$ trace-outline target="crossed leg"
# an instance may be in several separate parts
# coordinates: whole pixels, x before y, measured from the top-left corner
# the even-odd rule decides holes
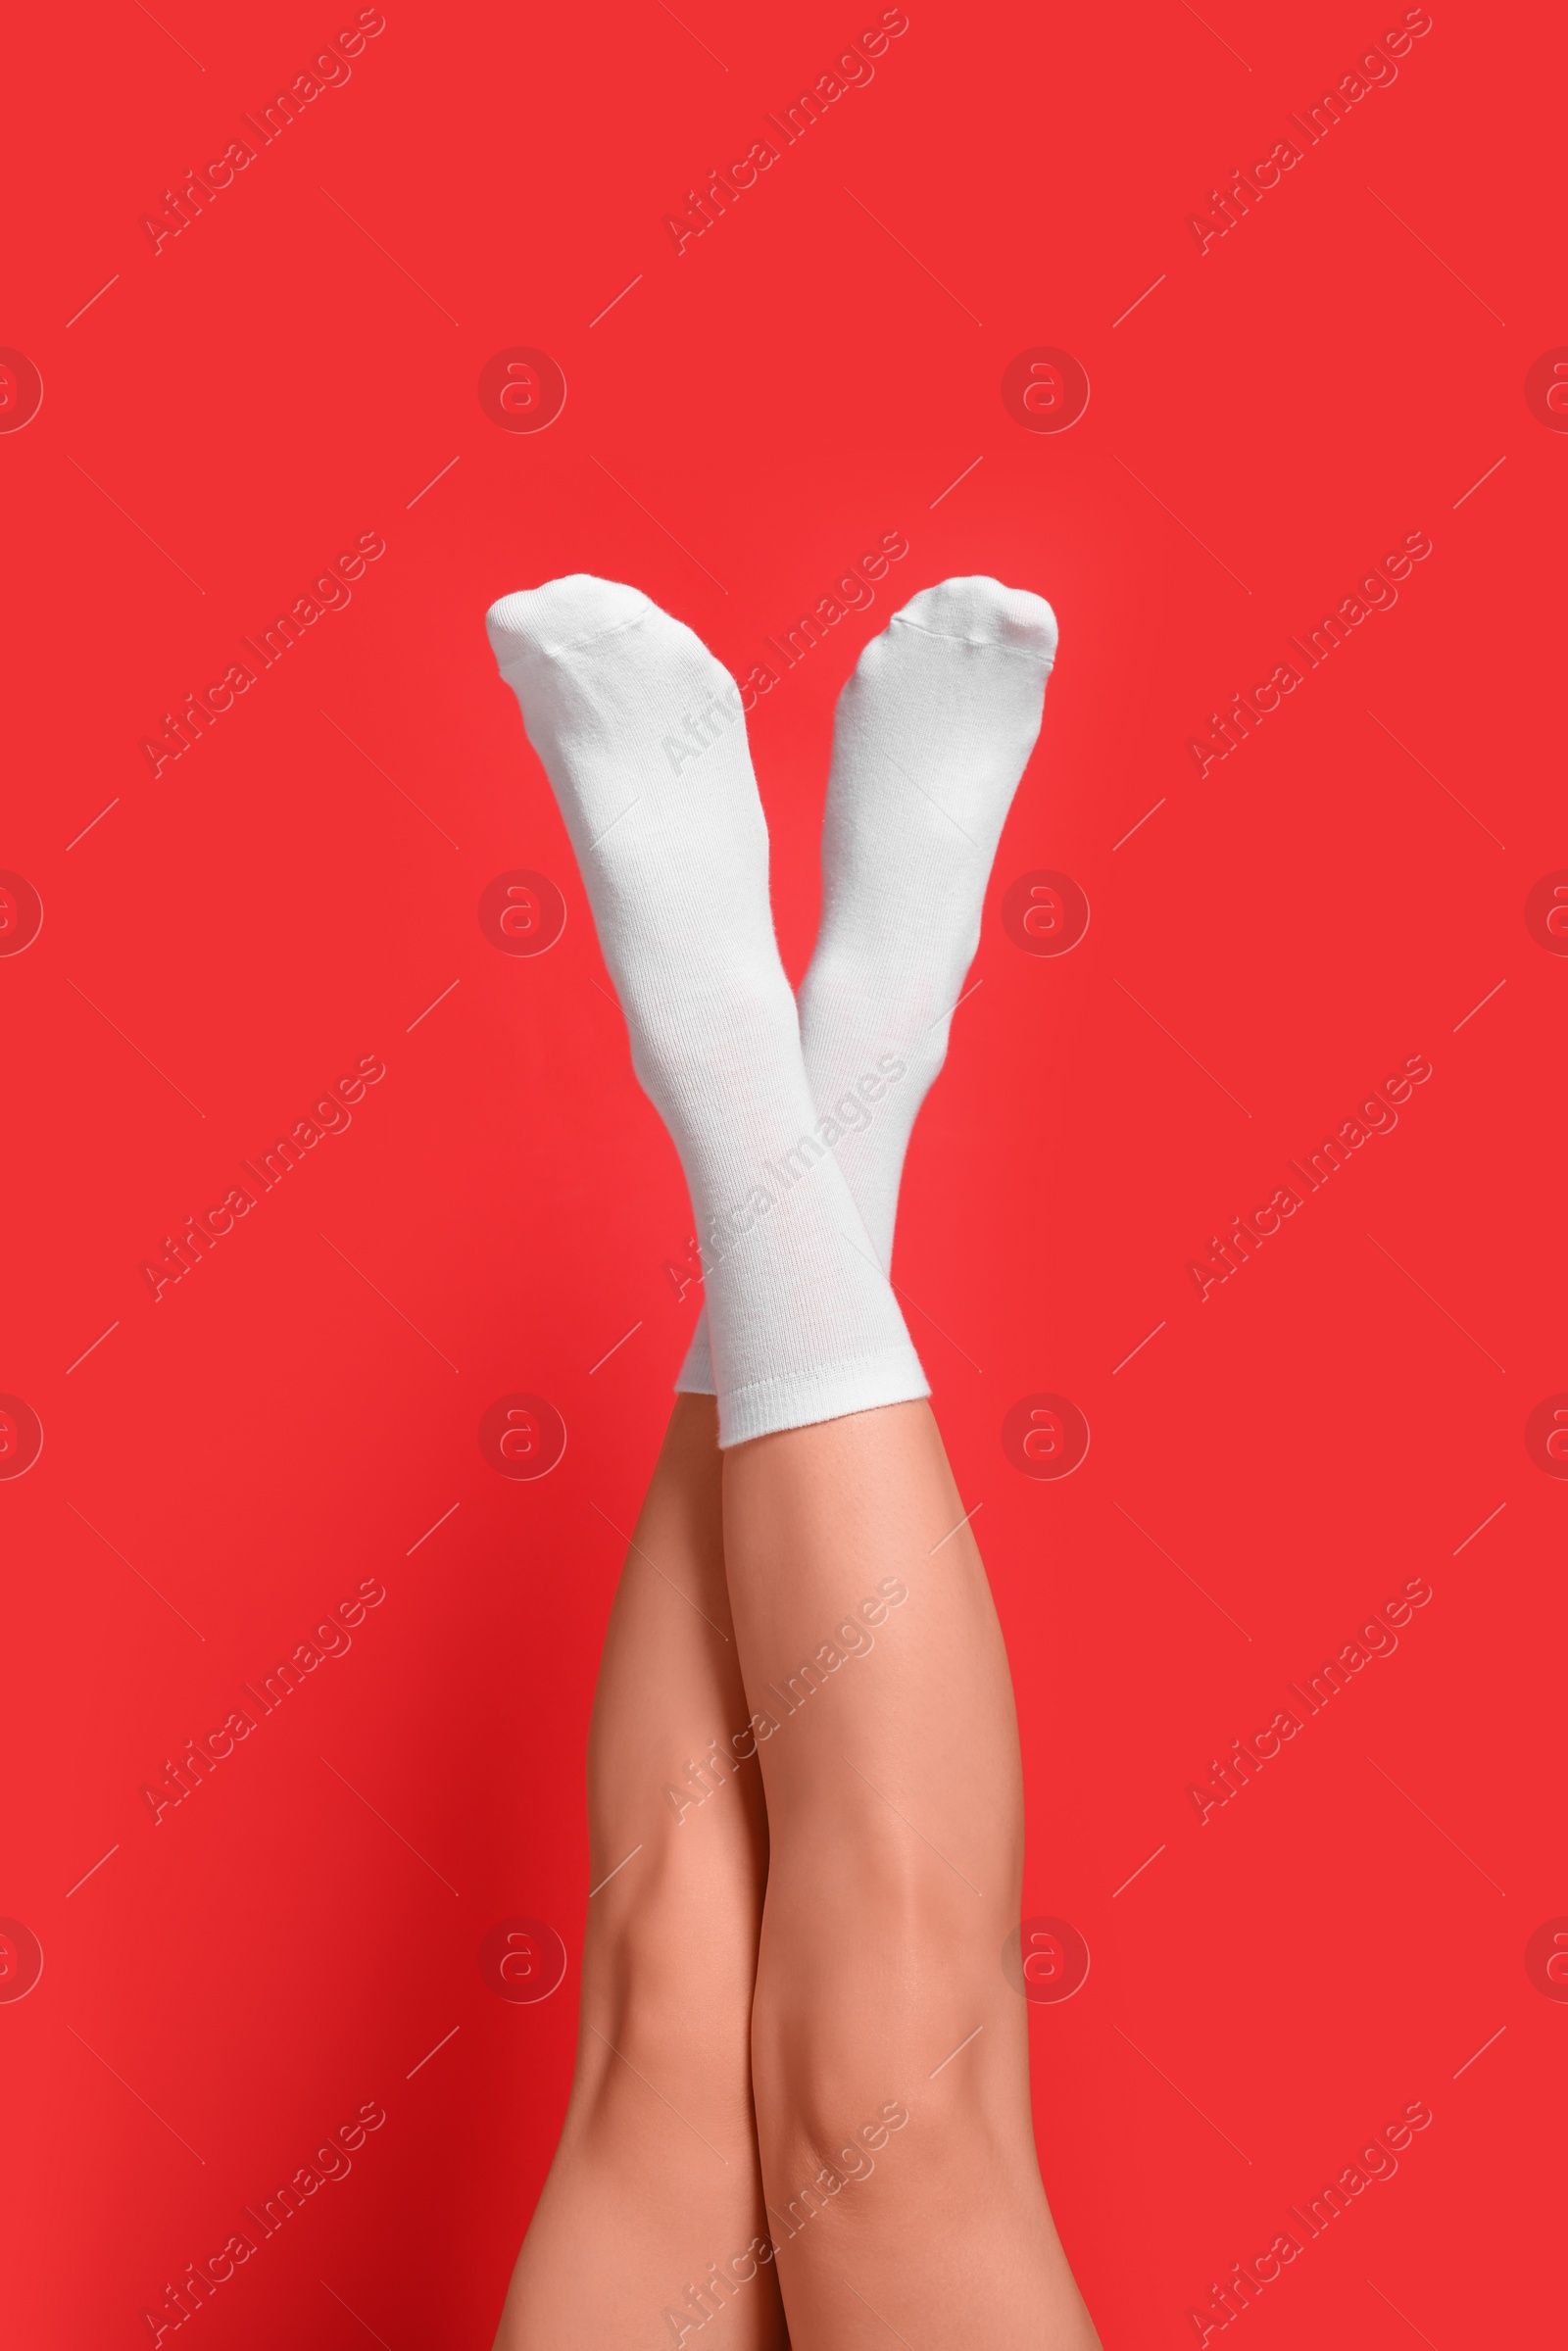
[[[929,1407],[909,1401],[764,1437],[724,1453],[722,1522],[731,1604],[751,1707],[778,1725],[760,1744],[772,1844],[753,2018],[753,2076],[766,2204],[795,2351],[883,2351],[896,2336],[915,2351],[1096,2351],[1097,2338],[1060,2249],[1040,2180],[1029,2109],[1026,2005],[1004,1976],[1003,1947],[1020,1913],[1023,1822],[1016,1726],[1005,1650],[982,1565]]]
[[[736,1761],[734,1736],[748,1721],[723,1569],[716,1414],[711,1397],[678,1397],[637,1524],[612,1611],[594,1705],[588,1755],[591,1884],[575,2077],[563,2135],[508,2292],[495,2351],[653,2351],[723,2306],[727,2351],[775,2351],[787,2341],[760,2183],[750,2081],[749,2029],[768,1840],[756,1760]]]

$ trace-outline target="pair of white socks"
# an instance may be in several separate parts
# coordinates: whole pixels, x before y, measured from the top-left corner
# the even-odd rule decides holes
[[[717,1395],[721,1445],[922,1396],[929,1390],[887,1277],[903,1162],[913,1120],[946,1055],[949,1025],[977,944],[983,898],[1002,826],[1037,735],[1057,637],[1045,602],[984,578],[953,580],[917,595],[865,649],[838,703],[823,842],[824,901],[818,941],[796,1006],[777,953],[768,893],[766,833],[733,681],[691,632],[631,588],[577,575],[503,599],[486,615],[490,640],[562,808],[629,1029],[635,1071],[669,1129],[688,1180],[708,1300],[677,1389]]]

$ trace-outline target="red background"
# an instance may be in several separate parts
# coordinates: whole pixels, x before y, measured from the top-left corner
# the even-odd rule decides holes
[[[980,570],[1050,596],[1062,631],[1042,742],[1004,835],[972,996],[909,1156],[897,1270],[1007,1631],[1024,1729],[1031,1825],[1026,1909],[1071,1920],[1093,1954],[1082,1991],[1034,2013],[1038,2126],[1052,2204],[1108,2350],[1195,2339],[1185,2312],[1415,2099],[1434,2123],[1245,2316],[1253,2348],[1531,2340],[1543,2330],[1565,2011],[1526,1975],[1526,1939],[1568,1902],[1544,1799],[1559,1782],[1562,1490],[1526,1453],[1526,1414],[1568,1380],[1544,1299],[1561,1295],[1561,962],[1526,927],[1530,886],[1568,859],[1559,770],[1563,442],[1525,402],[1526,368],[1561,340],[1560,19],[1442,1],[1397,72],[1202,254],[1185,221],[1400,17],[1332,0],[1296,22],[1251,0],[1048,12],[918,0],[875,71],[679,256],[661,221],[879,14],[808,0],[778,25],[723,0],[534,11],[388,0],[385,30],[191,225],[155,252],[138,220],[298,73],[353,10],[116,4],[19,28],[2,174],[15,250],[0,336],[41,370],[42,410],[0,447],[11,536],[3,624],[13,660],[0,860],[42,895],[41,934],[0,966],[10,1130],[2,1387],[41,1416],[42,1456],[1,1492],[9,1822],[0,1907],[41,1941],[42,1980],[0,2013],[18,2346],[145,2343],[142,2312],[368,2100],[386,2125],[205,2310],[208,2347],[485,2346],[564,2104],[584,1899],[583,1741],[607,1606],[694,1312],[663,1272],[690,1230],[675,1159],[634,1082],[564,832],[481,630],[493,597],[575,569],[636,582],[742,672],[886,530],[910,554],[753,715],[786,963],[808,956],[832,704],[861,643],[920,585]],[[1239,1276],[1199,1301],[1185,1263],[1413,1053],[1434,1076]],[[156,1304],[137,1267],[365,1053],[387,1070],[336,1135]],[[1236,1800],[1200,1825],[1187,1787],[1416,1575],[1433,1601]],[[1201,780],[1186,742],[1412,531],[1433,541],[1398,596]],[[141,1788],[366,1578],[387,1593],[335,1659],[156,1826]],[[367,530],[387,553],[192,749],[154,777],[138,743]],[[1070,1480],[1025,1480],[1001,1450],[1004,1413],[1033,1390],[1070,1396],[1094,1439]],[[1070,872],[1094,913],[1070,955],[1020,954],[998,918],[1005,885],[1037,865]],[[554,1998],[514,2006],[480,1980],[480,1939],[515,1912],[556,1924],[571,1962]],[[550,1397],[569,1434],[553,1476],[514,1484],[480,1457],[479,1416],[509,1390]],[[548,955],[500,955],[475,917],[484,885],[519,865],[558,881],[569,919]],[[999,396],[1006,363],[1041,343],[1076,356],[1093,397],[1070,432],[1023,431]],[[483,363],[514,344],[549,352],[569,393],[548,432],[502,432],[475,396]]]

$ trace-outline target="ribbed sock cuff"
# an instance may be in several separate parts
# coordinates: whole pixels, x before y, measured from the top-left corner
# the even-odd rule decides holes
[[[930,1396],[930,1391],[912,1345],[906,1341],[892,1348],[752,1384],[719,1396],[719,1445],[723,1449],[761,1436]]]

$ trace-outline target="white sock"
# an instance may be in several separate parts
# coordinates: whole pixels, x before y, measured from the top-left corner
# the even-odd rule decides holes
[[[903,1161],[915,1117],[946,1056],[951,1017],[978,944],[982,905],[1000,834],[1040,727],[1045,686],[1054,659],[1057,627],[1050,606],[1032,594],[974,577],[949,581],[917,595],[865,649],[838,703],[823,839],[823,909],[816,947],[799,996],[803,1053],[817,1112],[846,1129],[835,1152],[884,1269],[890,1266]],[[676,1388],[696,1394],[713,1391],[705,1317],[700,1320]]]
[[[628,1026],[636,1074],[668,1127],[684,1167],[703,1250],[722,1445],[928,1394],[897,1304],[833,1151],[821,1141],[801,1053],[796,1007],[776,951],[768,894],[768,846],[735,684],[695,636],[634,589],[577,575],[501,600],[486,616],[489,638],[561,806]]]

